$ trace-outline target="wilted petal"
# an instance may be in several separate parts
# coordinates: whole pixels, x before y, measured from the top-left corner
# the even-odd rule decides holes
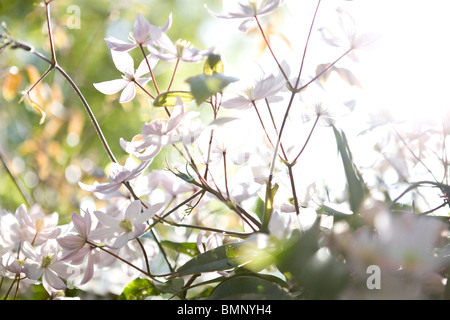
[[[129,80],[123,79],[114,79],[116,80],[112,80],[99,83],[95,83],[93,84],[96,89],[102,93],[107,95],[114,94],[118,92],[127,86],[130,82]]]

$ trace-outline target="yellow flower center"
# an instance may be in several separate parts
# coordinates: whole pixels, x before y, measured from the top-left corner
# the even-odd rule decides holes
[[[177,55],[178,57],[182,57],[182,55],[184,48],[191,46],[190,42],[189,42],[185,40],[180,39],[176,41],[175,45],[177,49]]]
[[[51,253],[47,254],[47,255],[43,257],[41,264],[41,268],[46,268],[53,262],[54,254],[52,253]]]
[[[134,231],[134,227],[132,223],[129,218],[124,218],[119,224],[120,227],[128,233]]]

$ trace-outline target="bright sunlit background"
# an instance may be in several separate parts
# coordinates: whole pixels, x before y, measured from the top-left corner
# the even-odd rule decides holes
[[[440,124],[449,109],[447,96],[450,70],[449,20],[450,4],[444,0],[388,0],[354,1],[322,0],[306,56],[303,78],[313,77],[318,64],[329,63],[342,53],[342,49],[331,48],[322,41],[319,28],[325,26],[337,26],[336,7],[342,7],[353,16],[359,33],[377,33],[380,39],[369,49],[358,52],[358,64],[345,57],[338,65],[352,71],[364,89],[352,91],[358,98],[357,111],[345,127],[349,134],[357,135],[368,126],[367,121],[383,115],[382,121]],[[218,12],[222,12],[222,0],[130,1],[125,4],[121,1],[77,1],[81,24],[79,29],[67,29],[68,9],[74,2],[58,0],[53,7],[54,33],[60,63],[74,78],[90,103],[102,126],[114,152],[123,160],[126,155],[118,144],[120,137],[131,138],[143,122],[150,120],[149,103],[145,97],[139,96],[133,103],[119,104],[116,96],[104,96],[95,90],[91,84],[119,77],[103,39],[109,35],[125,40],[131,30],[137,13],[141,13],[153,24],[162,26],[172,11],[174,24],[167,34],[174,40],[184,38],[202,50],[213,45],[225,61],[225,72],[232,76],[252,78],[250,71],[256,60],[268,73],[277,69],[256,27],[245,34],[236,29],[240,21],[218,19],[208,14],[203,4]],[[16,94],[30,85],[28,77],[36,79],[48,68],[45,64],[25,52],[2,52],[0,63],[3,98],[0,102],[2,148],[7,155],[13,169],[36,200],[54,210],[69,212],[79,207],[80,198],[71,191],[77,187],[77,181],[102,172],[107,159],[76,97],[61,77],[52,74],[42,87],[43,101],[49,109],[46,124],[38,126],[39,116],[28,103],[18,103],[20,95]],[[286,0],[284,5],[270,15],[260,19],[277,55],[291,64],[291,77],[297,74],[310,24],[318,1]],[[49,53],[43,9],[38,6],[39,1],[22,0],[14,2],[0,1],[0,19],[6,21],[13,36],[32,44],[41,52]],[[0,204],[12,210],[22,201],[20,195],[10,193],[14,188],[6,177],[6,182],[0,186]],[[174,88],[187,89],[185,78],[201,72],[201,64],[190,65],[184,64],[178,72]],[[172,65],[165,69],[161,68],[155,72],[165,84],[170,78]],[[6,81],[8,74],[21,73],[22,80],[14,87]],[[340,87],[331,85],[327,88],[336,96],[342,94]],[[325,163],[328,156],[334,152],[335,148],[320,157]],[[363,141],[361,147],[373,148],[373,144]]]

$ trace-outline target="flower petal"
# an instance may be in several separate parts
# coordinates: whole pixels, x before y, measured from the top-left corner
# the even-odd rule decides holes
[[[135,85],[133,82],[129,82],[128,84],[121,93],[119,102],[122,103],[128,102],[132,100],[135,97],[136,93]]]
[[[149,33],[150,25],[148,21],[141,15],[143,14],[138,13],[136,17],[136,18],[133,31],[133,36],[135,40],[139,43],[143,43],[146,39]]]
[[[134,61],[130,54],[128,52],[124,52],[111,50],[111,55],[114,63],[117,69],[126,75],[127,77],[134,74]]]
[[[128,51],[138,46],[137,45],[137,44],[125,42],[121,40],[117,39],[113,37],[108,37],[104,39],[107,45],[111,50],[125,52],[123,51]]]
[[[127,86],[130,82],[129,80],[123,79],[115,79],[117,80],[112,80],[99,83],[95,83],[93,84],[96,89],[102,93],[107,95],[114,94],[118,92]]]

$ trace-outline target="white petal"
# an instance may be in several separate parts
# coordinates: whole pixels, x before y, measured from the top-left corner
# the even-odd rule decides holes
[[[112,246],[114,248],[121,248],[125,246],[129,239],[129,238],[127,233],[124,233],[118,237]]]
[[[127,208],[125,212],[125,216],[129,218],[132,222],[133,221],[139,217],[141,213],[142,206],[140,201],[138,199],[137,201],[133,201]]]
[[[243,96],[236,96],[238,97],[231,98],[224,101],[223,100],[222,106],[223,108],[230,109],[247,109],[251,107],[252,106],[251,102],[252,101],[247,98]]]
[[[114,63],[117,69],[126,75],[132,75],[134,72],[134,62],[131,56],[128,52],[123,52],[111,50],[111,55]]]
[[[119,225],[119,221],[116,219],[100,211],[94,211],[94,215],[96,216],[100,223],[106,226],[111,227],[116,227]]]
[[[112,37],[104,38],[107,45],[111,50],[118,51],[128,51],[136,47],[138,45],[137,44],[125,42]]]
[[[251,18],[250,19],[246,19],[239,25],[238,29],[242,32],[246,33],[247,32],[252,28],[256,26],[256,22],[255,19]]]
[[[51,287],[57,290],[63,290],[67,287],[66,286],[63,281],[59,278],[57,274],[51,270],[47,269],[45,269],[43,275],[43,279],[42,279],[44,284],[46,283]]]
[[[169,16],[168,20],[164,26],[162,28],[161,26],[161,30],[164,32],[167,32],[171,26],[172,24],[172,13],[170,13]]]
[[[156,45],[161,49],[169,53],[175,54],[178,52],[177,51],[176,47],[167,35],[159,28],[154,26],[150,26],[150,32],[151,38]],[[157,48],[153,48],[153,51],[159,51],[155,49]],[[152,46],[149,46],[149,50],[150,48]]]
[[[132,100],[135,96],[136,95],[135,84],[132,82],[130,82],[123,90],[120,96],[120,98],[119,102],[122,103],[128,102]]]
[[[159,60],[157,57],[152,54],[148,54],[145,59],[143,59],[135,73],[135,77],[138,78],[139,78],[143,75],[150,72],[148,65],[150,65],[150,68],[153,70],[158,62]]]
[[[143,43],[147,37],[149,33],[150,24],[149,23],[142,15],[143,14],[138,13],[136,17],[135,23],[134,25],[133,36],[135,40],[139,43]]]
[[[117,80],[112,80],[99,83],[95,83],[93,84],[96,89],[102,93],[107,95],[114,94],[118,92],[127,86],[130,82],[129,80],[123,79],[115,79]]]
[[[164,207],[165,204],[163,203],[158,203],[154,205],[153,205],[147,209],[136,219],[136,223],[143,223],[147,221],[151,218]]]

